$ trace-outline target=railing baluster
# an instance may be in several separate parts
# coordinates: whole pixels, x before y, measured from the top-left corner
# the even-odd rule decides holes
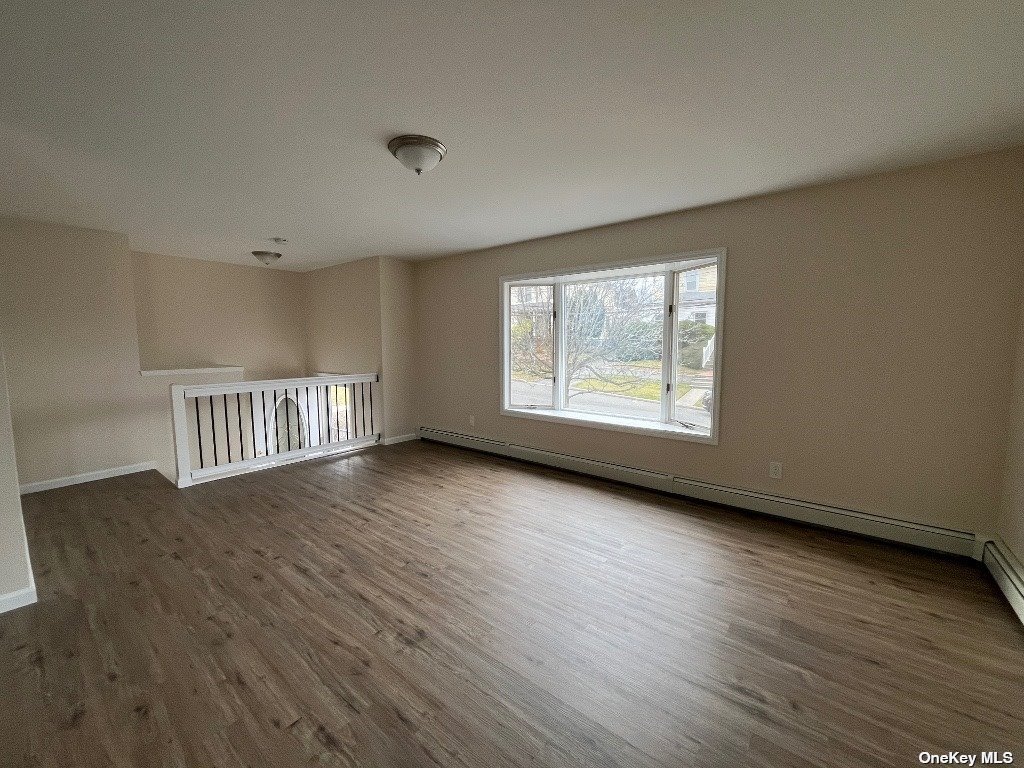
[[[226,392],[223,396],[224,419],[225,433],[225,438],[227,449],[228,463],[232,462],[230,439],[230,429],[228,419],[228,411],[226,397],[227,397]]]
[[[364,437],[367,433],[366,430],[366,419],[365,396],[365,383],[360,383],[360,404],[362,427],[362,434]]]
[[[310,405],[309,386],[304,387],[306,398],[306,408],[307,418],[306,427],[307,443],[306,447],[312,447],[310,410]]]
[[[375,434],[373,423],[373,400],[372,396],[373,388],[373,383],[369,382],[367,385],[368,386],[369,402],[369,415],[370,433]]]
[[[350,384],[345,386],[346,392],[346,439],[350,439],[355,436],[356,428],[357,427],[354,416],[355,412],[355,384]]]
[[[274,418],[276,449],[277,454],[281,452],[280,437],[280,431],[278,421],[278,414],[276,388],[273,392],[273,397],[272,402]]]
[[[336,439],[340,441],[340,414],[338,404],[339,401],[338,386],[333,384],[335,411],[335,431]]]
[[[254,392],[249,392],[250,415],[250,419],[252,446],[252,458],[256,458],[257,452],[255,437],[255,422],[254,399]]]
[[[242,433],[241,411],[241,407],[240,403],[241,393],[236,393],[236,405],[238,424],[239,445],[240,451],[240,459],[245,460],[244,449],[244,443]]]
[[[219,466],[219,461],[217,449],[217,440],[214,410],[213,399],[214,395],[210,395],[209,400],[211,420],[211,431],[214,455],[214,466]]]
[[[286,433],[286,443],[288,452],[292,451],[291,444],[291,432],[290,428],[291,424],[291,410],[289,406],[289,392],[287,387],[284,392],[284,396],[283,403],[285,407]]]
[[[269,434],[267,428],[266,404],[265,399],[265,390],[261,390],[262,417],[263,421],[263,430],[265,442],[265,455],[270,456],[269,448],[270,444]]]
[[[323,445],[323,430],[321,418],[320,397],[319,392],[320,386],[314,387],[316,395],[317,409],[318,418],[317,422],[318,426],[318,445]]]
[[[198,441],[200,468],[205,468],[203,449],[202,430],[200,418],[199,399],[197,396],[194,400]]]

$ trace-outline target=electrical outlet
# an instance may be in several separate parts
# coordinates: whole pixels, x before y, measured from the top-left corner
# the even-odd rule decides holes
[[[469,426],[471,427],[475,427],[475,415],[470,415],[469,418]]]
[[[783,478],[783,464],[780,462],[771,462],[769,465],[769,478],[778,480]]]

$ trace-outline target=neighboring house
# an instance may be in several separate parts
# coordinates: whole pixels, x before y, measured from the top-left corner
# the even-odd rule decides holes
[[[713,326],[716,324],[717,269],[705,268],[685,273],[680,277],[678,315],[682,319],[687,319]]]

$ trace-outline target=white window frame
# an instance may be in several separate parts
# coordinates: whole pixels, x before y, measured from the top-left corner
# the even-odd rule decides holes
[[[506,276],[499,278],[501,316],[501,415],[643,434],[715,445],[719,442],[725,295],[726,253],[724,249],[682,253],[650,260],[583,267],[574,269]],[[665,318],[672,317],[665,324],[662,382],[661,421],[628,418],[565,410],[563,342],[565,318],[562,308],[565,283],[642,275],[663,274],[665,281]],[[664,385],[667,381],[675,387],[674,367],[677,350],[678,315],[680,286],[679,273],[706,265],[710,260],[717,261],[717,271],[712,425],[710,435],[702,434],[670,420],[675,406],[675,396]],[[553,408],[510,405],[511,375],[509,340],[511,320],[510,291],[513,286],[526,284],[553,285],[553,308],[555,315],[553,332],[554,382]]]

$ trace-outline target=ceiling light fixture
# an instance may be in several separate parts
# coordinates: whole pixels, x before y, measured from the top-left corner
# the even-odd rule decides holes
[[[388,144],[388,149],[404,166],[420,175],[422,172],[431,170],[439,164],[446,154],[446,147],[439,141],[430,137],[419,135],[403,135],[393,138]]]
[[[251,252],[253,256],[265,265],[269,265],[275,262],[281,258],[282,253],[264,250],[256,250]]]

